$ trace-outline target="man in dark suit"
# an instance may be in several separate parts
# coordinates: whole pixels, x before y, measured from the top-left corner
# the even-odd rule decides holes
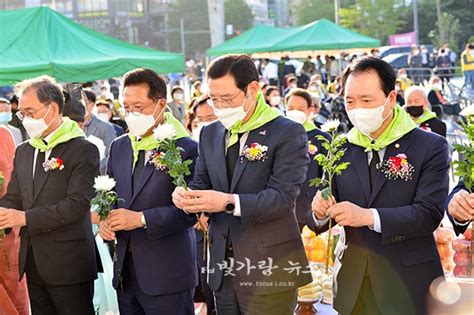
[[[405,109],[412,117],[415,122],[419,127],[419,128],[429,132],[433,132],[443,137],[446,137],[446,125],[441,119],[437,118],[437,114],[430,110],[430,104],[428,100],[427,95],[425,91],[422,87],[416,86],[410,86],[405,92],[405,98],[406,102]]]
[[[99,171],[99,155],[95,146],[86,140],[84,134],[74,122],[62,116],[64,101],[61,89],[51,77],[44,76],[22,82],[18,87],[20,99],[20,117],[31,139],[20,146],[17,150],[14,163],[14,169],[7,195],[0,200],[0,229],[15,227],[21,227],[21,243],[19,257],[19,266],[20,278],[26,273],[30,301],[33,314],[94,314],[92,301],[93,295],[93,282],[97,277],[97,270],[89,203],[94,193],[93,186],[95,178]]]
[[[426,314],[426,301],[430,284],[435,279],[444,275],[433,234],[442,220],[444,212],[443,204],[448,192],[448,147],[445,139],[433,133],[428,133],[418,129],[408,114],[396,104],[395,75],[390,65],[379,59],[368,57],[359,60],[346,69],[344,77],[346,110],[355,128],[348,133],[348,142],[343,160],[351,163],[347,170],[335,178],[333,194],[335,198],[324,200],[319,191],[312,204],[313,212],[308,213],[308,221],[317,233],[327,230],[329,218],[344,227],[346,241],[344,254],[338,256],[342,266],[337,275],[337,291],[334,306],[340,314]]]
[[[197,285],[196,247],[193,227],[196,222],[195,214],[187,214],[173,205],[171,195],[175,187],[167,171],[159,167],[152,156],[159,151],[159,142],[153,136],[153,129],[161,124],[172,124],[176,133],[176,145],[182,148],[182,159],[194,161],[197,157],[197,144],[191,140],[181,124],[169,113],[164,113],[166,106],[166,83],[151,69],[137,69],[126,74],[123,83],[123,98],[127,123],[130,128],[130,134],[122,136],[112,143],[108,164],[108,175],[116,180],[115,190],[121,200],[117,204],[117,209],[111,212],[106,221],[100,222],[100,233],[104,240],[110,241],[117,238],[116,259],[113,284],[118,294],[120,313],[127,314],[194,314],[193,301],[194,289]],[[194,162],[191,166],[191,172],[194,167]]]
[[[456,187],[452,191],[448,197],[446,203],[446,208],[448,211],[448,216],[452,223],[456,234],[463,234],[466,230],[469,224],[471,223],[474,216],[474,194],[470,193],[469,192],[461,180]]]
[[[297,288],[312,281],[295,215],[295,202],[305,178],[309,162],[306,133],[302,125],[293,122],[281,116],[280,112],[267,106],[259,89],[257,70],[251,58],[245,55],[228,55],[215,60],[208,69],[210,96],[214,109],[219,121],[204,128],[201,134],[199,154],[193,181],[190,186],[193,191],[175,190],[173,200],[177,206],[189,212],[207,211],[210,215],[209,240],[210,244],[209,271],[209,286],[215,293],[217,314],[293,314],[295,305]],[[288,271],[293,267],[299,270]]]
[[[314,159],[316,155],[321,153],[326,154],[325,150],[321,145],[321,141],[316,138],[318,136],[322,136],[329,140],[331,136],[327,133],[322,131],[308,118],[313,101],[311,95],[304,89],[297,88],[292,90],[286,95],[285,100],[287,111],[287,117],[292,120],[303,125],[308,137],[308,153],[311,159],[305,181],[302,186],[301,191],[296,201],[296,214],[300,232],[307,223],[307,214],[311,207],[311,203],[317,191],[317,187],[309,187],[309,180],[316,178],[321,178],[323,174],[322,168],[320,166]]]

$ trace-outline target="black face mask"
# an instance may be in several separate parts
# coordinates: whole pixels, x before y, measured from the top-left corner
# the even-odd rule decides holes
[[[415,117],[418,117],[422,115],[424,112],[424,110],[423,105],[415,105],[413,106],[408,106],[407,105],[406,110],[411,116]]]

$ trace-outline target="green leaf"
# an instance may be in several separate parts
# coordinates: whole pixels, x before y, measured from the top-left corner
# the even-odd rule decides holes
[[[327,180],[322,178],[317,178],[309,180],[309,186],[312,187],[317,187],[322,186],[320,187],[325,187],[329,184]]]

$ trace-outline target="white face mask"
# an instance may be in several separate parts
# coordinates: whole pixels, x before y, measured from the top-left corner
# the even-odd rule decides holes
[[[129,129],[130,134],[136,137],[140,137],[142,136],[155,125],[157,119],[155,119],[154,115],[158,106],[156,106],[155,111],[150,115],[145,115],[141,113],[137,113],[133,112],[129,113],[125,118],[125,120]],[[161,115],[166,107],[165,106],[159,116]]]
[[[175,93],[174,96],[175,100],[182,100],[184,99],[184,95],[181,93]]]
[[[286,114],[287,118],[298,123],[303,124],[307,119],[306,113],[302,112],[304,111],[296,110],[289,110],[291,111],[287,111]]]
[[[379,129],[388,116],[383,118],[383,114],[388,98],[387,98],[383,105],[379,106],[375,108],[360,108],[349,110],[347,110],[348,117],[353,125],[361,132],[365,135],[368,136]]]
[[[406,73],[402,73],[400,76],[401,78],[406,79],[407,78],[407,74]]]
[[[279,96],[273,96],[272,98],[271,96],[270,103],[272,106],[276,106],[280,105],[281,101],[281,97]]]
[[[109,122],[109,115],[106,113],[98,113],[94,115],[100,120],[105,122]]]
[[[217,121],[212,121],[210,122],[201,122],[197,124],[196,128],[193,129],[192,134],[192,138],[197,142],[199,142],[200,135],[203,128],[208,126]]]
[[[248,95],[246,95],[244,101],[241,106],[232,108],[232,107],[228,108],[218,109],[217,107],[213,107],[215,115],[216,115],[218,119],[222,124],[228,130],[238,122],[243,120],[246,116],[248,112],[244,110],[243,106],[244,106],[246,101],[248,97]]]
[[[323,81],[319,80],[314,81],[320,86],[322,83],[322,82]]]
[[[28,134],[30,138],[35,138],[39,137],[48,129],[52,122],[52,121],[48,124],[47,125],[44,118],[48,115],[50,108],[48,105],[48,110],[44,116],[40,119],[36,119],[28,117],[25,117],[22,122],[22,123]]]
[[[433,89],[438,90],[442,90],[442,85],[439,83],[435,83],[432,85]]]
[[[290,90],[291,89],[297,88],[297,84],[295,83],[290,83],[289,86]]]

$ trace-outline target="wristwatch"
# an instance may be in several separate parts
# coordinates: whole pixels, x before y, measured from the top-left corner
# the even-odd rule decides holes
[[[143,228],[147,229],[146,228],[147,226],[146,224],[146,220],[144,215],[142,212],[141,218],[141,222],[143,226]]]
[[[232,196],[232,198],[229,198],[229,199],[225,205],[224,208],[227,214],[229,214],[233,215],[235,210],[235,203]]]

